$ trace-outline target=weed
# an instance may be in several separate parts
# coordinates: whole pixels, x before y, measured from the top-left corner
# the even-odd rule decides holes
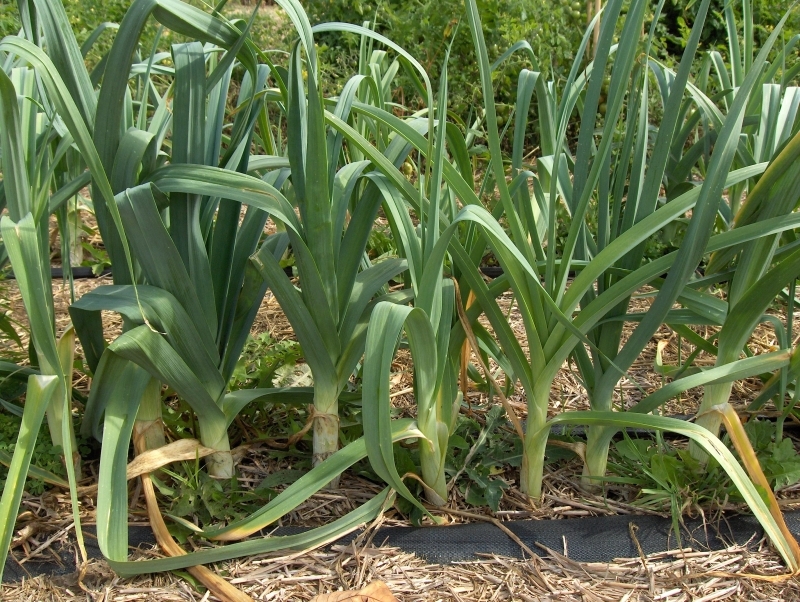
[[[179,470],[164,469],[162,476],[170,477],[169,481],[162,478],[153,478],[154,483],[160,493],[171,501],[168,514],[192,522],[197,525],[207,525],[224,522],[246,516],[247,510],[241,502],[253,501],[255,496],[248,492],[244,492],[236,487],[235,481],[228,481],[212,478],[204,471],[200,471],[198,463],[184,462]],[[184,525],[179,522],[171,530],[176,537],[183,540],[189,534]]]
[[[32,459],[32,465],[39,467],[58,476],[65,477],[66,472],[61,461],[62,452],[60,447],[53,446],[47,426],[42,424]],[[10,413],[5,410],[0,410],[0,451],[12,455],[21,426],[21,417]],[[26,491],[32,495],[39,495],[43,493],[47,486],[44,482],[33,478],[26,480]],[[7,472],[6,466],[0,464],[0,489],[4,488]]]
[[[469,504],[476,506],[487,506],[494,511],[498,511],[503,492],[509,485],[500,477],[508,467],[520,467],[522,455],[522,442],[510,431],[498,427],[503,423],[504,411],[502,406],[492,406],[485,415],[485,423],[481,424],[474,418],[460,415],[454,435],[450,439],[446,472]]]
[[[678,516],[684,512],[698,508],[719,505],[724,506],[728,501],[741,503],[741,498],[733,484],[719,465],[713,462],[704,465],[680,445],[659,439],[625,437],[613,445],[609,469],[614,474],[605,480],[612,484],[633,486],[637,492],[630,503],[658,511],[668,511]],[[754,419],[746,424],[745,428],[767,479],[773,488],[785,487],[800,481],[800,458],[791,439],[785,437],[779,442],[775,441],[775,422]],[[725,436],[722,441],[732,448],[729,438]]]
[[[281,375],[281,367],[293,368],[303,356],[299,343],[290,340],[276,341],[267,333],[263,333],[254,337],[249,337],[234,371],[230,384],[231,389],[259,388],[276,386],[276,381]]]
[[[797,452],[792,440],[788,437],[784,437],[776,442],[776,425],[773,421],[753,419],[745,424],[745,429],[770,484],[775,489],[786,487],[800,481],[800,456]]]

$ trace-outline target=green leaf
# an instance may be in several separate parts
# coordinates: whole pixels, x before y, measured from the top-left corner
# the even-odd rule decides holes
[[[247,536],[271,524],[324,487],[335,477],[360,460],[367,456],[367,446],[364,438],[359,438],[336,452],[297,480],[264,507],[244,519],[236,521],[221,529],[209,529],[204,531],[204,535],[212,539],[223,540],[236,540]],[[405,439],[422,437],[422,433],[416,428],[416,424],[408,420],[397,420],[391,426],[390,441],[400,441]]]
[[[24,482],[27,475],[36,440],[46,409],[51,402],[59,384],[59,379],[55,376],[44,376],[30,375],[28,382],[28,389],[22,423],[0,503],[0,575],[1,579],[14,530],[18,511],[24,489]]]
[[[389,488],[333,523],[295,535],[266,537],[191,553],[176,557],[134,562],[120,562],[109,560],[109,565],[119,575],[124,577],[155,572],[170,571],[200,564],[208,564],[239,557],[266,553],[279,550],[288,550],[301,551],[311,549],[335,540],[372,520],[380,514],[391,497]]]

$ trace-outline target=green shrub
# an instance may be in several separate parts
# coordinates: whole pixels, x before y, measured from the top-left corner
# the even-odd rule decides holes
[[[20,25],[17,8],[14,4],[6,3],[0,3],[0,38],[9,35],[14,35],[19,31]]]
[[[105,22],[120,23],[131,4],[130,0],[64,0],[63,4],[77,41],[79,45],[83,44],[97,27]],[[21,27],[19,18],[19,14],[16,1],[10,0],[6,2],[0,2],[0,38],[18,33]],[[114,30],[108,29],[95,44],[87,57],[89,64],[93,66],[110,49],[114,34]],[[141,41],[147,52],[155,39],[156,27],[151,21],[145,29]],[[170,43],[176,41],[181,36],[172,36],[177,39],[168,39],[160,44],[162,50],[168,51]],[[203,6],[202,2],[198,1],[188,3],[198,6]]]
[[[449,85],[451,92],[450,108],[464,117],[477,100],[479,76],[467,23],[459,24],[464,16],[464,3],[460,0],[426,0],[416,3],[388,0],[384,2],[329,0],[322,2],[303,2],[312,23],[339,21],[361,24],[365,21],[375,22],[376,31],[387,34],[419,60],[434,79],[438,79],[447,46],[454,35],[449,72]],[[524,38],[530,43],[547,78],[564,74],[572,64],[574,49],[578,47],[585,22],[584,3],[578,0],[484,0],[479,6],[491,60],[495,59],[512,44]],[[322,57],[326,64],[322,67],[334,76],[338,72],[351,72],[357,63],[359,39],[354,35],[327,34],[318,38],[326,44]],[[499,102],[513,104],[516,86],[516,76],[522,63],[522,58],[509,60],[495,76],[497,98]],[[411,90],[410,83],[404,82],[403,90],[398,93],[402,102]]]
[[[119,23],[122,19],[130,4],[129,0],[69,0],[64,2],[64,6],[77,41],[80,46],[102,22],[112,22]],[[0,4],[0,38],[18,33],[21,28],[17,2],[10,0]],[[100,52],[106,52],[110,47],[113,34],[109,32],[104,35],[95,47],[96,49],[90,57],[90,62],[96,62],[101,56]]]
[[[666,0],[660,25],[662,34],[660,39],[663,49],[672,55],[679,55],[683,50],[697,12],[699,2],[687,2],[683,0]],[[774,28],[793,3],[793,0],[752,0],[752,4],[755,48],[760,48]],[[726,0],[712,0],[701,39],[702,48],[719,50],[726,54],[728,49],[728,37],[724,13]],[[794,10],[784,29],[786,40],[800,30],[800,11]],[[740,29],[742,15],[741,2],[735,2],[733,7]]]

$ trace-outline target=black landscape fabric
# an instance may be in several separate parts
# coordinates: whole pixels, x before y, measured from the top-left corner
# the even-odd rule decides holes
[[[617,558],[634,558],[639,554],[632,532],[645,554],[658,553],[679,547],[670,519],[646,515],[616,515],[573,519],[505,522],[506,526],[533,551],[542,556],[548,555],[547,548],[579,562],[610,562]],[[396,547],[424,558],[428,562],[445,564],[460,561],[477,560],[483,553],[522,559],[523,553],[518,544],[491,523],[473,523],[443,527],[386,527],[379,529],[373,540],[374,544]],[[711,524],[696,520],[686,520],[682,528],[680,545],[698,550],[721,550],[733,544],[754,545],[762,538],[763,531],[754,517],[738,515]],[[72,539],[66,543],[56,543],[48,549],[44,559],[30,559],[20,564],[22,550],[18,547],[11,554],[5,565],[3,581],[10,583],[38,575],[56,576],[74,573],[78,565],[77,546]],[[148,527],[130,527],[130,546],[151,546],[155,542]],[[92,559],[101,557],[92,528],[86,528],[85,533],[87,552]],[[787,512],[785,516],[788,527],[796,537],[800,537],[800,512]],[[296,533],[302,529],[286,527],[273,531],[274,536]],[[351,534],[335,543],[347,544],[357,535]]]

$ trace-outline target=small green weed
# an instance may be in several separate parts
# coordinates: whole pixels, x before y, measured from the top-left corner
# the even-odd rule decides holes
[[[154,476],[153,481],[160,494],[170,500],[168,515],[199,525],[206,525],[222,523],[247,515],[241,503],[247,498],[253,500],[253,496],[236,489],[233,482],[229,483],[209,476],[206,472],[200,470],[198,463],[185,462],[176,470],[163,469],[159,477]],[[170,526],[170,532],[182,542],[191,533],[188,528],[177,521]],[[163,477],[169,477],[169,481]]]
[[[292,368],[303,355],[299,343],[290,340],[276,341],[267,333],[263,333],[255,337],[249,337],[235,369],[230,383],[231,389],[274,387],[277,374],[282,367]]]
[[[776,441],[776,426],[772,421],[754,419],[747,422],[744,427],[756,453],[763,470],[773,489],[779,489],[791,485],[800,481],[800,456],[795,448],[793,441],[788,437],[783,437],[780,441]]]
[[[476,419],[463,415],[459,416],[456,429],[449,443],[446,471],[468,503],[475,506],[487,506],[494,511],[498,511],[503,492],[509,485],[499,476],[503,474],[508,466],[519,467],[522,457],[522,444],[518,437],[500,426],[505,414],[502,406],[494,405],[485,415],[485,424],[480,424]]]
[[[154,482],[160,494],[170,500],[167,514],[178,519],[169,528],[171,533],[183,542],[192,531],[181,520],[204,526],[226,523],[244,517],[260,508],[278,494],[280,490],[293,483],[304,474],[307,470],[291,469],[280,470],[270,474],[255,487],[250,489],[241,488],[236,481],[226,481],[213,478],[199,468],[199,463],[185,462],[175,470],[162,469],[160,477],[154,477]]]
[[[61,477],[66,477],[66,472],[61,461],[62,452],[60,447],[53,446],[47,426],[43,424],[38,437],[32,459],[32,464],[49,472]],[[0,413],[0,451],[6,452],[9,456],[13,454],[21,425],[21,417],[10,413],[3,409]],[[47,487],[45,483],[36,479],[28,479],[26,483],[26,491],[32,495],[41,495]],[[7,467],[0,464],[0,490],[5,487],[5,481],[7,474]]]
[[[607,478],[609,483],[633,486],[638,492],[631,503],[657,511],[668,511],[679,516],[690,509],[741,501],[738,492],[720,466],[711,460],[705,467],[692,457],[688,450],[662,439],[632,438],[626,435],[612,446],[609,468],[614,475]],[[800,458],[791,439],[785,436],[780,442],[775,442],[775,426],[773,422],[753,419],[744,425],[766,477],[775,490],[800,481]],[[727,446],[732,446],[726,434],[723,439]]]
[[[670,512],[678,518],[686,511],[728,498],[735,490],[724,477],[724,472],[712,461],[704,470],[699,462],[690,455],[687,449],[679,448],[662,439],[632,438],[626,435],[612,446],[609,468],[614,476],[606,478],[609,483],[632,486],[635,497],[629,503],[658,512]]]
[[[397,246],[391,235],[391,233],[388,227],[376,227],[371,231],[367,245],[367,251],[371,260],[375,262],[383,258],[391,256],[397,256]]]
[[[88,256],[81,264],[85,267],[91,267],[92,272],[95,276],[99,276],[104,270],[111,267],[111,262],[107,252],[104,248],[100,248],[87,242],[82,242],[81,245]]]

